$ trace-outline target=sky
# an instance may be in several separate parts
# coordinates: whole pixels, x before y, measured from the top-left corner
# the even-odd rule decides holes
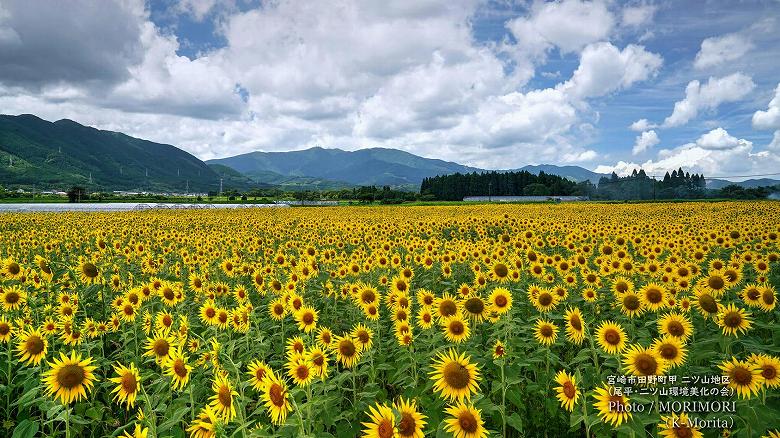
[[[0,114],[30,113],[51,121],[66,118],[88,125],[177,146],[204,160],[255,151],[289,151],[317,146],[350,150],[381,146],[488,169],[517,168],[527,164],[577,165],[600,172],[626,174],[641,166],[651,175],[682,167],[711,177],[780,174],[780,0],[680,1],[633,0],[629,1],[387,0],[270,1],[248,0],[0,0]]]

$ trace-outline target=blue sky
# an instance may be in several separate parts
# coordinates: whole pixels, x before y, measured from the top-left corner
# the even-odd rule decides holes
[[[629,2],[564,0],[545,2],[459,0],[400,2],[337,0],[328,2],[236,0],[83,1],[77,8],[54,3],[7,0],[0,5],[0,63],[0,106],[4,113],[34,113],[51,120],[67,117],[86,124],[176,145],[206,160],[257,150],[292,150],[316,146],[344,148],[387,147],[486,168],[513,168],[528,164],[574,164],[604,172],[628,173],[640,166],[655,174],[681,166],[713,176],[780,173],[780,75],[780,3],[776,0],[676,2],[637,0]]]

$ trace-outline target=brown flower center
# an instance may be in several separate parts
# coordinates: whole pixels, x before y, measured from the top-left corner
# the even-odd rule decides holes
[[[443,377],[448,386],[457,389],[462,389],[467,388],[471,380],[471,376],[468,369],[461,364],[455,361],[451,361],[443,368]]]
[[[86,375],[85,371],[79,364],[69,364],[61,367],[58,371],[56,377],[57,383],[62,387],[66,389],[71,389],[76,387],[84,382]]]

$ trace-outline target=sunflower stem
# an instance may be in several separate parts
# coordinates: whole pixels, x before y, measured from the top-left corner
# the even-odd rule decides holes
[[[589,329],[587,334],[589,341],[591,349],[591,350],[595,368],[596,366],[597,375],[600,377],[601,374],[598,359],[598,354],[596,349],[595,348],[593,337]]]
[[[188,390],[189,394],[190,404],[190,413],[191,421],[194,421],[195,417],[195,406],[194,402],[193,389],[194,383],[190,381]]]
[[[585,423],[586,433],[586,438],[590,438],[590,426],[588,421],[587,412],[587,403],[585,398],[583,395],[582,399],[583,421]]]
[[[66,438],[70,438],[70,408],[66,407],[65,412],[65,416],[66,432],[65,434]]]
[[[501,359],[501,372],[502,394],[502,407],[501,411],[502,415],[502,436],[506,437],[506,426],[507,422],[506,420],[507,416],[506,411],[506,392],[507,386],[506,388],[505,371],[505,365],[506,359]]]

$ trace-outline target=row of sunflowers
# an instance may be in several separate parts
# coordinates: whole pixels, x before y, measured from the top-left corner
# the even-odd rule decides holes
[[[123,213],[0,214],[0,395],[3,399],[1,432],[4,436],[254,437],[447,437],[466,438],[532,436],[780,436],[780,340],[776,291],[780,281],[780,204],[768,202],[723,203],[299,208],[280,210],[155,211]],[[663,382],[711,375],[721,390],[708,397],[699,392],[663,393]],[[661,409],[662,401],[713,400],[733,409],[678,411]]]

